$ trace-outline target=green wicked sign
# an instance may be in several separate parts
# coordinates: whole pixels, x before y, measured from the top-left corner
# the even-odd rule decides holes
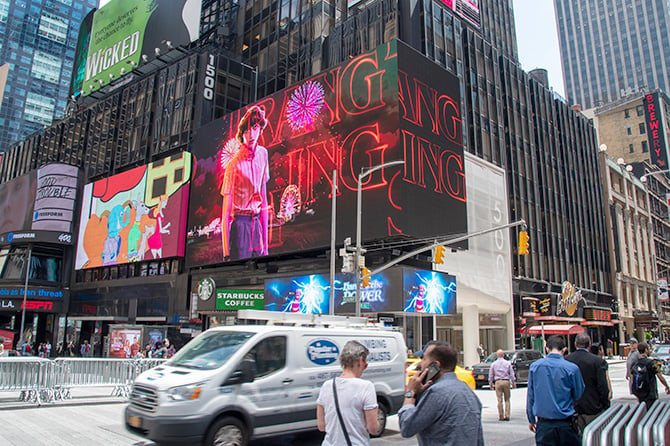
[[[248,290],[226,289],[217,289],[216,296],[216,310],[229,310],[248,309],[263,310],[264,306],[264,290]]]

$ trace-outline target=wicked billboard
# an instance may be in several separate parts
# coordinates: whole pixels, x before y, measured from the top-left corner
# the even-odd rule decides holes
[[[185,236],[186,210],[192,166],[192,157],[188,152],[181,153],[86,185],[83,194],[75,268],[81,269],[146,260],[182,256]]]
[[[76,62],[72,88],[86,95],[101,88],[110,82],[130,72],[141,63],[149,62],[170,49],[190,43],[199,37],[201,0],[111,0],[93,14],[92,25],[90,18],[84,21],[80,31],[83,36],[90,35],[88,42],[82,39],[77,43],[78,53],[75,57]]]
[[[385,45],[209,124],[197,131],[191,148],[196,162],[189,212],[186,258],[190,266],[218,263],[229,260],[327,247],[330,239],[332,173],[337,171],[337,239],[342,240],[355,232],[356,193],[360,171],[396,161],[403,161],[404,165],[386,166],[362,178],[362,233],[365,240],[399,237],[418,238],[467,232],[465,185],[458,79],[399,42],[393,41]]]

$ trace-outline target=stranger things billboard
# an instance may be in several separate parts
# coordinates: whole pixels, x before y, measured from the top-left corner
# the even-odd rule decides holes
[[[195,135],[192,147],[196,165],[189,210],[186,258],[190,266],[220,263],[226,260],[323,248],[330,243],[332,172],[337,170],[337,241],[354,235],[356,223],[356,195],[359,172],[394,161],[404,161],[404,165],[385,167],[362,179],[362,238],[366,241],[399,237],[418,238],[467,233],[465,183],[458,79],[400,42],[391,42],[202,127]],[[257,120],[260,133],[254,153],[246,147],[253,144],[252,126]],[[246,231],[249,235],[244,241],[240,236]],[[243,127],[237,140],[239,124]]]

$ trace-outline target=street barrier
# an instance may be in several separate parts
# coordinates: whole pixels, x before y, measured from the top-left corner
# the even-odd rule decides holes
[[[71,398],[71,389],[82,387],[113,387],[112,396],[127,398],[133,382],[138,375],[166,361],[165,359],[119,359],[97,358],[60,358],[53,360],[29,357],[14,357],[10,358],[0,358],[0,392],[20,392],[18,400],[34,402],[40,405],[45,402],[52,402]]]
[[[645,404],[641,404],[632,401],[628,403],[615,403],[587,426],[583,433],[582,446],[624,446],[670,445],[670,400],[657,400],[648,411]]]

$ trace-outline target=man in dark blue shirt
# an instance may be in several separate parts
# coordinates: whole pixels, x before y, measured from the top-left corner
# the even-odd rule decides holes
[[[529,373],[527,392],[527,404],[526,411],[530,430],[535,433],[536,445],[541,446],[581,446],[581,441],[577,432],[573,427],[572,418],[575,413],[574,402],[582,396],[585,386],[578,366],[562,358],[566,348],[564,338],[557,336],[550,336],[546,343],[547,356],[531,365]]]

